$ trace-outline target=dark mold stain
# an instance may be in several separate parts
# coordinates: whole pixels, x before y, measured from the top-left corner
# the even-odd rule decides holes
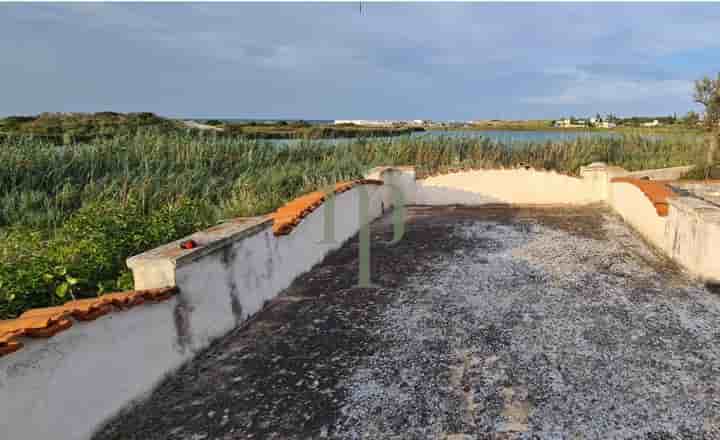
[[[707,289],[708,290],[712,293],[715,294],[720,295],[720,282],[707,282],[705,285]]]
[[[243,308],[241,304],[239,291],[235,279],[235,273],[237,254],[237,250],[231,245],[224,248],[221,257],[221,263],[225,266],[227,275],[226,278],[226,283],[228,287],[231,311],[237,325],[243,321]]]
[[[173,317],[176,334],[176,344],[181,353],[185,353],[187,349],[192,347],[191,321],[190,320],[193,308],[187,301],[187,297],[181,292],[176,295],[177,302],[173,310]]]
[[[241,322],[243,318],[243,309],[239,299],[239,296],[236,284],[232,279],[229,283],[230,291],[230,301],[231,309],[237,325]]]

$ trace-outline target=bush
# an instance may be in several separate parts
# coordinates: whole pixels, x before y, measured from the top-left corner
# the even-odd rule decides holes
[[[132,287],[130,274],[125,265],[125,259],[130,256],[206,227],[210,224],[202,221],[204,208],[198,203],[183,199],[175,203],[164,206],[145,216],[138,203],[133,201],[124,204],[113,201],[97,202],[84,207],[75,212],[53,237],[43,240],[38,232],[15,230],[4,235],[5,248],[0,258],[0,292],[4,292],[4,297],[0,302],[0,315],[5,318],[15,316],[27,308],[60,304],[73,297],[92,297],[103,291],[128,288]]]

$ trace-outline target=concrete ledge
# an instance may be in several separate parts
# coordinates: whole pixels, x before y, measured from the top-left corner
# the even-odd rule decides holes
[[[191,263],[227,246],[233,242],[246,238],[272,226],[272,218],[268,216],[253,217],[234,219],[209,229],[197,232],[191,235],[130,258],[126,262],[127,266],[133,271],[136,288],[142,289],[154,287],[161,287],[176,286],[175,269]],[[191,240],[195,243],[196,247],[189,249],[182,248],[180,244]]]
[[[631,177],[640,179],[659,180],[677,180],[694,168],[694,166],[685,166],[657,169],[626,172],[625,177]]]

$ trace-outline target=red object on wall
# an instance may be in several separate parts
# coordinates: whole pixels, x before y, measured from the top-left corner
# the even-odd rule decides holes
[[[198,245],[194,240],[188,240],[180,243],[180,247],[184,249],[193,249],[199,246]]]

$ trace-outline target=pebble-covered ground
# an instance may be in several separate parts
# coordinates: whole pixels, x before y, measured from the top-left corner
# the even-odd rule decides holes
[[[405,238],[393,246],[389,216],[373,224],[372,276],[377,288],[356,289],[357,243],[354,239],[296,282],[253,321],[222,339],[163,382],[151,396],[126,411],[97,433],[97,439],[487,439],[492,438],[605,439],[720,439],[720,296],[687,277],[675,265],[655,253],[619,219],[601,207],[541,209],[490,207],[482,208],[410,208]]]

